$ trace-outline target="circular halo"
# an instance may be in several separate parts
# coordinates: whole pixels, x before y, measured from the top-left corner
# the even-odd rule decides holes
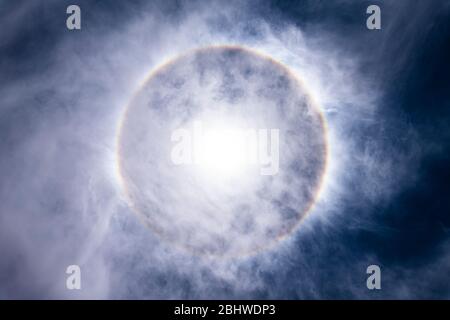
[[[293,232],[315,203],[326,171],[327,155],[326,128],[324,118],[301,82],[288,68],[271,58],[253,50],[237,46],[212,46],[194,50],[171,60],[155,69],[140,88],[126,108],[120,123],[117,139],[117,161],[120,180],[129,205],[150,229],[164,239],[195,254],[226,257],[247,255],[268,248]],[[254,166],[230,179],[224,179],[210,171],[208,175],[199,174],[196,165],[176,165],[171,157],[174,146],[173,132],[181,127],[192,128],[196,121],[213,128],[218,125],[225,127],[229,126],[247,130],[266,130],[268,142],[270,129],[279,130],[279,169],[274,175],[264,175]]]

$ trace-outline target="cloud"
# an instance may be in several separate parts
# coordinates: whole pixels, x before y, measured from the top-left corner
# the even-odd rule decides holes
[[[0,298],[286,298],[368,297],[365,287],[365,265],[377,259],[376,254],[353,252],[341,236],[342,228],[361,228],[383,232],[383,227],[372,221],[373,205],[388,201],[415,177],[407,177],[425,151],[420,148],[420,141],[401,151],[383,135],[384,130],[402,129],[406,141],[416,140],[417,132],[400,119],[380,113],[385,97],[381,80],[388,82],[410,61],[406,53],[401,55],[394,69],[366,73],[367,60],[377,62],[397,55],[397,50],[385,49],[398,32],[395,26],[405,19],[401,14],[386,22],[387,37],[375,46],[367,30],[355,32],[351,41],[366,49],[359,53],[340,42],[339,29],[334,33],[319,21],[315,25],[303,26],[289,20],[281,20],[276,10],[268,17],[261,13],[268,6],[260,1],[247,4],[232,1],[225,5],[216,1],[206,5],[197,2],[174,5],[168,3],[136,4],[130,8],[100,7],[82,1],[82,29],[79,33],[66,31],[64,23],[39,28],[28,43],[36,44],[18,48],[28,59],[9,53],[8,64],[2,64],[0,99],[1,110],[0,207]],[[129,205],[121,187],[116,166],[118,128],[126,107],[151,70],[192,49],[220,44],[243,46],[269,56],[288,67],[303,83],[303,87],[326,116],[329,151],[327,172],[318,202],[294,234],[274,247],[256,255],[227,259],[209,258],[190,254],[164,241],[141,223]],[[193,205],[186,223],[191,223],[193,214],[216,203],[203,197],[192,200],[200,189],[197,184],[182,183],[161,165],[155,172],[143,170],[144,184],[159,209],[180,213],[185,202]],[[422,42],[430,25],[424,29],[415,25],[435,13],[427,7],[426,13],[407,23],[399,43],[404,43],[410,53]],[[70,291],[65,288],[65,268],[71,264],[80,264],[82,272],[82,291]],[[274,206],[271,200],[283,201],[280,193],[265,198],[255,194],[249,204],[252,218],[266,206]],[[246,93],[266,84],[271,74],[262,82],[230,83],[221,99],[234,98],[228,95],[230,88]],[[18,30],[23,16],[35,10],[34,5],[23,5],[8,20],[8,29]],[[261,114],[262,119],[290,120],[287,127],[292,128],[297,110],[290,110],[284,117],[279,114]],[[45,10],[44,21],[64,21],[64,6],[55,2],[47,6],[63,9],[60,14]],[[17,36],[1,30],[3,56],[11,48]],[[267,192],[279,191],[286,187],[287,175]],[[349,216],[348,203],[353,204],[363,213]],[[22,77],[14,73],[11,63],[26,71]],[[292,206],[302,199],[291,191]],[[414,296],[399,290],[393,297]],[[197,71],[186,68],[184,80]],[[202,105],[212,97],[195,97]],[[226,239],[243,239],[231,232]],[[289,157],[294,158],[299,151],[293,148]],[[300,177],[293,175],[294,183],[301,184]],[[55,40],[47,52],[48,38]],[[221,78],[211,74],[207,82]],[[170,177],[171,184],[157,180]],[[395,14],[405,7],[391,8]],[[34,49],[42,53],[33,58]],[[280,90],[275,92],[277,99],[281,99]],[[205,223],[203,217],[194,224]],[[203,245],[212,238],[200,240]],[[252,112],[259,106],[251,104]],[[259,4],[261,11],[252,8]],[[422,30],[418,38],[413,35]]]

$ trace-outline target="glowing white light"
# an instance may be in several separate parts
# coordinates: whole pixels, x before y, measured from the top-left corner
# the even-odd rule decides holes
[[[206,174],[213,178],[242,178],[245,169],[245,175],[256,174],[258,170],[260,175],[276,175],[279,168],[279,129],[269,129],[238,128],[223,126],[209,126],[205,131],[201,121],[194,121],[192,125],[193,129],[183,128],[178,128],[172,132],[171,139],[174,144],[171,153],[171,160],[174,165],[186,165],[190,166],[194,165],[203,175]]]
[[[246,148],[248,144],[254,144],[255,142],[247,138],[242,130],[221,128],[213,128],[213,129],[205,133],[202,138],[197,142],[195,148],[199,152],[198,156],[200,157],[199,166],[209,174],[216,175],[223,177],[232,177],[243,173],[244,170],[249,164],[247,153],[248,148]]]

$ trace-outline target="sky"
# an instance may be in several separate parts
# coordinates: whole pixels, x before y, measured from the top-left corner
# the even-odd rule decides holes
[[[450,299],[450,89],[450,1],[268,1],[32,1],[1,1],[0,11],[0,299]],[[248,178],[247,172],[224,182],[214,171],[201,178],[168,165],[164,134],[206,112],[205,122],[216,108],[227,112],[212,117],[222,125],[235,121],[233,117],[262,126],[281,129],[280,172],[274,177]],[[73,3],[81,7],[81,30],[66,29],[66,8]],[[374,4],[381,8],[381,30],[366,29],[367,7]],[[81,271],[81,290],[68,290],[66,268],[77,264]],[[381,271],[381,290],[368,290],[366,268],[377,264]],[[278,237],[277,228],[285,229],[292,225],[283,237]],[[300,210],[310,198],[314,200],[311,208]]]

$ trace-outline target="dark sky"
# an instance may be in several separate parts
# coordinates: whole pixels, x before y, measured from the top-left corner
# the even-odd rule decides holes
[[[450,298],[450,23],[450,1],[323,1],[219,1],[81,1],[0,1],[0,267],[0,298],[194,298],[361,299]],[[280,249],[240,261],[214,262],[215,271],[200,259],[172,251],[142,226],[119,197],[105,167],[114,146],[113,140],[118,114],[142,76],[141,71],[159,63],[157,54],[179,52],[185,47],[197,46],[215,39],[220,42],[230,39],[252,46],[263,46],[274,39],[285,39],[293,30],[300,30],[305,40],[288,39],[300,52],[328,53],[339,71],[328,78],[318,71],[319,86],[331,85],[323,106],[338,111],[327,114],[332,131],[338,133],[333,141],[341,146],[333,154],[339,166],[330,200],[324,198],[322,218],[310,218],[304,231],[295,233]],[[65,290],[65,265],[81,264],[84,284],[82,293]],[[65,28],[66,7],[75,2],[82,8],[82,30],[70,31]],[[382,14],[382,30],[367,31],[365,10],[369,4],[379,4]],[[380,265],[382,272],[382,290],[367,290],[366,285],[366,267],[372,264]],[[306,66],[314,75],[314,66]]]

